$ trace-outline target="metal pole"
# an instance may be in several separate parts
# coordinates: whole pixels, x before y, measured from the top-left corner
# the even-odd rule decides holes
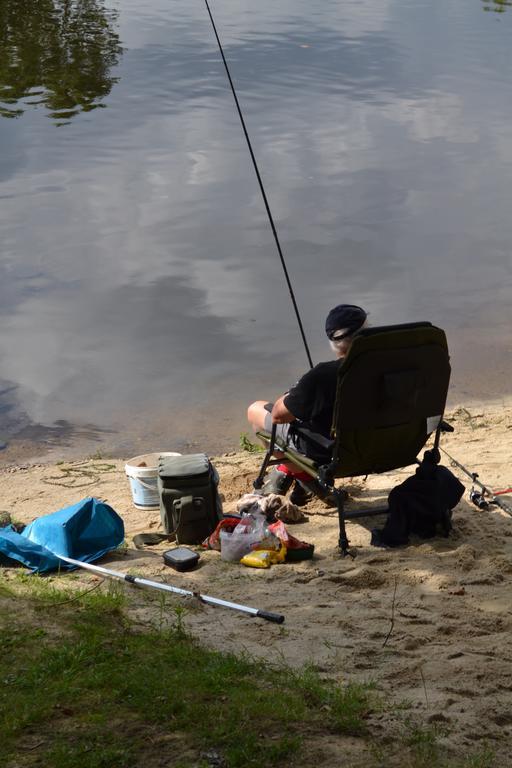
[[[279,624],[283,623],[285,619],[284,615],[262,610],[212,597],[195,592],[141,578],[70,558],[60,555],[56,555],[63,561],[83,569],[128,582],[143,587],[148,587],[177,594],[181,596],[189,596],[194,597],[207,604],[233,609],[260,618]]]

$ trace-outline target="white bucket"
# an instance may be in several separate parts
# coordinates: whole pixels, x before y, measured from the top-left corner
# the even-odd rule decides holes
[[[130,483],[134,506],[140,509],[155,509],[159,508],[159,496],[157,483],[158,473],[158,464],[160,456],[178,456],[182,454],[174,452],[163,452],[142,455],[129,459],[125,465],[125,471]]]

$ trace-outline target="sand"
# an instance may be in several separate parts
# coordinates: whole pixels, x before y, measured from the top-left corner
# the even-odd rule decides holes
[[[373,734],[392,734],[398,711],[421,714],[423,724],[438,724],[446,731],[442,739],[449,750],[460,756],[486,742],[506,764],[512,743],[512,651],[510,647],[512,570],[512,518],[498,509],[478,510],[465,496],[454,512],[452,535],[391,550],[370,547],[370,528],[383,522],[378,517],[347,525],[348,535],[358,557],[341,559],[337,553],[337,514],[316,501],[304,509],[309,521],[289,528],[298,537],[315,544],[314,560],[257,570],[222,561],[218,552],[203,551],[199,569],[182,575],[164,566],[161,556],[166,544],[139,552],[130,541],[135,533],[160,530],[159,512],[141,512],[133,506],[123,460],[93,459],[70,463],[11,466],[0,469],[1,508],[24,523],[91,495],[104,499],[124,518],[128,549],[104,558],[101,564],[251,606],[285,614],[285,625],[279,626],[224,609],[204,606],[194,599],[171,598],[164,612],[156,594],[129,587],[131,616],[141,624],[176,621],[175,605],[185,606],[184,624],[190,633],[213,648],[237,651],[295,666],[311,662],[324,674],[339,681],[373,681],[385,701],[402,707],[373,716]],[[443,438],[442,446],[467,467],[480,473],[480,478],[496,489],[511,486],[510,447],[512,432],[512,402],[453,408],[447,415],[457,431]],[[212,458],[220,475],[226,511],[234,510],[236,500],[251,488],[260,456],[235,453]],[[347,510],[384,503],[390,489],[415,471],[411,468],[344,484],[350,493]],[[89,583],[97,577],[81,571],[79,583]],[[469,489],[471,482],[458,469],[452,469]]]

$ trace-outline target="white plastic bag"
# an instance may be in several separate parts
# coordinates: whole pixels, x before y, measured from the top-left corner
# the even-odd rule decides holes
[[[244,555],[248,553],[264,539],[267,533],[267,526],[265,517],[260,514],[255,515],[249,514],[243,516],[238,524],[231,533],[221,530],[220,534],[221,552],[221,559],[232,562],[239,562]]]

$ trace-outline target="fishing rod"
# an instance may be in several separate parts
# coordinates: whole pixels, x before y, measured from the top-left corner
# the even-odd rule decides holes
[[[204,0],[213,29],[234,99],[237,110],[254,168],[273,235],[283,270],[298,324],[300,332],[310,367],[312,368],[313,364],[300,315],[286,264],[275,224],[256,159],[241,108],[227,62],[211,9],[208,0]]]
[[[238,611],[279,624],[283,623],[285,619],[284,615],[271,612],[212,597],[196,592],[184,589],[134,576],[95,565],[61,555],[56,555],[62,560],[77,567],[112,578],[119,579],[138,586],[151,588],[176,594],[182,596],[187,596],[194,597],[202,602],[210,605],[228,608]]]
[[[495,491],[478,480],[479,475],[475,472],[471,472],[453,457],[443,448],[439,446],[440,450],[446,455],[448,459],[472,480],[473,486],[469,494],[470,501],[481,509],[488,509],[490,504],[494,504],[498,506],[512,518],[512,508],[505,502],[498,497],[508,492],[512,492],[512,487],[501,491]],[[476,484],[481,490],[481,492],[477,491],[474,487]]]

